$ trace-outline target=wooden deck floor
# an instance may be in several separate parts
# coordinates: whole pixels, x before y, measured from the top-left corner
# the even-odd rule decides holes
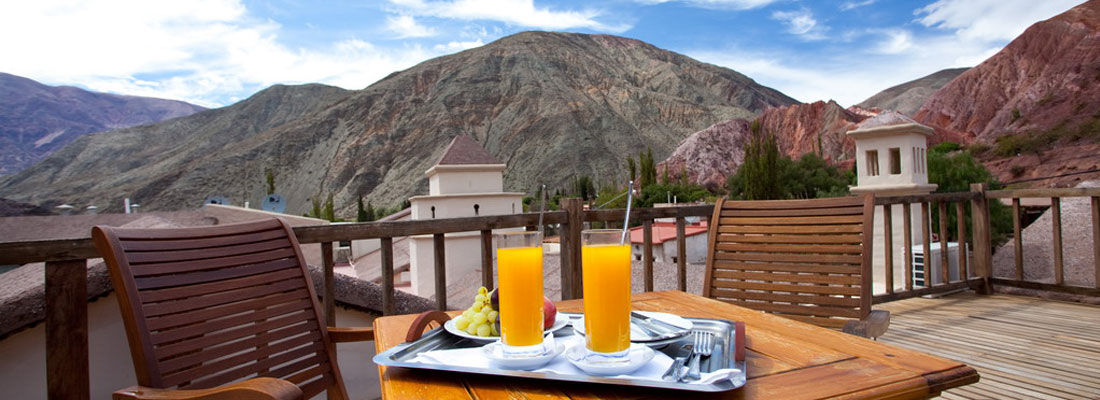
[[[964,362],[978,370],[981,376],[981,382],[943,392],[942,399],[1100,399],[1100,307],[1032,298],[1002,295],[980,296],[967,292],[935,299],[918,298],[876,305],[876,309],[891,311],[891,327],[880,341]]]

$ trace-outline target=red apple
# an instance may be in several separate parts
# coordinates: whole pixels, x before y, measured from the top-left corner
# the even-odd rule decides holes
[[[554,323],[556,319],[557,310],[555,304],[549,299],[544,296],[543,312],[544,316],[544,329],[549,329]]]

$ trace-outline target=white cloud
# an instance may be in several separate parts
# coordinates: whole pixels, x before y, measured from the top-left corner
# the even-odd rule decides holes
[[[422,60],[443,54],[438,50],[410,46],[382,49],[364,40],[351,39],[305,48],[289,47],[279,41],[280,25],[272,21],[253,18],[238,0],[164,1],[125,0],[97,2],[7,2],[0,6],[0,38],[34,38],[34,40],[0,40],[0,70],[51,84],[81,85],[92,90],[179,99],[207,106],[223,105],[241,93],[250,93],[273,84],[318,82],[354,89],[362,88],[394,71],[407,68]]]
[[[405,15],[387,17],[386,24],[386,29],[396,34],[396,38],[400,39],[407,38],[418,38],[435,36],[436,32],[433,28],[427,27],[418,23],[413,16]]]
[[[826,27],[819,24],[809,9],[804,8],[796,11],[776,11],[772,13],[771,18],[777,20],[784,22],[788,27],[787,31],[792,34],[797,35],[806,40],[820,40],[825,38],[824,33]]]
[[[445,44],[440,44],[433,47],[433,49],[441,52],[450,53],[456,52],[485,45],[483,41],[479,39],[480,40],[466,41],[452,41]]]
[[[391,3],[399,7],[402,12],[421,16],[472,21],[477,20],[491,20],[523,27],[552,30],[585,28],[597,31],[620,33],[631,28],[629,24],[609,24],[596,19],[604,13],[596,10],[568,11],[556,11],[546,7],[537,7],[532,0],[455,0],[451,1],[401,0],[390,0]]]
[[[961,39],[990,41],[999,40],[1010,40],[1021,34],[1026,28],[1037,21],[1050,18],[1077,5],[1081,0],[939,0],[915,11],[919,22],[926,26],[954,31]]]
[[[881,34],[884,40],[880,41],[875,48],[878,53],[885,54],[899,54],[910,49],[913,45],[912,36],[910,32],[900,29],[883,30]]]
[[[845,11],[865,6],[873,4],[877,0],[865,0],[861,1],[848,1],[842,4],[840,8]]]
[[[727,9],[744,10],[757,8],[765,6],[780,0],[635,0],[635,2],[645,4],[660,4],[679,1],[696,7],[718,9]]]

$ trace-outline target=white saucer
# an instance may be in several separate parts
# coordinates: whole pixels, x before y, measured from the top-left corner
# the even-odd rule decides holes
[[[641,344],[632,343],[628,355],[628,362],[622,363],[591,363],[586,360],[587,351],[583,342],[568,348],[565,353],[566,359],[577,368],[591,375],[608,376],[620,375],[632,373],[646,365],[655,355],[655,351],[649,347]]]
[[[543,344],[545,349],[543,354],[531,357],[513,358],[506,358],[503,354],[503,344],[500,342],[494,342],[481,347],[483,355],[488,358],[493,366],[503,369],[518,370],[531,370],[536,369],[545,365],[562,353],[565,347],[564,344],[555,342],[553,335],[549,335],[544,340]]]
[[[685,334],[693,327],[693,322],[674,314],[658,312],[642,311],[635,311],[651,318],[659,320],[681,328]],[[631,342],[640,343],[653,342],[656,340],[644,331],[631,323]],[[573,322],[573,328],[576,333],[580,335],[585,335],[585,327],[583,313],[581,317]],[[680,336],[672,338],[660,339],[659,342],[664,343],[677,340]]]
[[[464,330],[460,330],[455,327],[454,318],[444,323],[444,329],[448,332],[457,336],[469,339],[486,342],[498,341],[500,340],[500,336],[481,337],[476,335],[471,335]],[[556,331],[568,325],[569,319],[558,313],[554,323],[549,329],[544,330],[544,335],[548,333]]]

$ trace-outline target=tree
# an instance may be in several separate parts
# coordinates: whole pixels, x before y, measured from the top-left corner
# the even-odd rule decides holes
[[[683,203],[696,201],[704,198],[711,193],[701,185],[689,184],[663,183],[658,183],[642,188],[641,194],[635,197],[634,207],[652,207],[658,203],[664,203],[671,198],[675,198],[679,202]]]
[[[983,165],[974,158],[970,151],[962,150],[958,144],[951,142],[943,142],[929,149],[927,159],[929,182],[938,185],[936,192],[965,192],[970,190],[969,185],[973,183],[985,183],[993,190],[1000,189],[1001,184]],[[988,201],[991,230],[991,239],[995,245],[1005,242],[1014,228],[1010,209],[998,201]],[[948,211],[947,218],[949,239],[958,239],[956,212]],[[938,231],[939,227],[938,207],[932,207],[932,231]],[[972,225],[969,207],[963,207],[967,227]]]
[[[647,185],[657,183],[657,172],[651,148],[647,148],[648,151],[639,153],[639,161],[640,175],[638,179],[639,184],[642,188]]]
[[[305,216],[313,218],[321,218],[321,204],[319,199],[315,196],[309,200],[311,200],[312,206],[311,211],[306,213]]]
[[[627,159],[627,163],[629,171],[629,177],[631,181],[636,180],[637,168],[635,161],[632,157],[628,156]]]
[[[365,212],[367,221],[374,221],[380,218],[389,214],[384,208],[375,209],[372,203],[368,201],[367,206]],[[402,210],[400,207],[399,209],[394,212]]]
[[[330,221],[335,221],[334,208],[333,199],[333,195],[330,193],[328,196],[326,201],[324,205],[323,213],[320,218]]]
[[[266,181],[267,195],[271,195],[275,193],[275,181],[274,174],[272,169],[266,169],[265,174]]]
[[[357,199],[357,215],[356,222],[366,222],[372,220],[368,216],[367,211],[364,207],[362,196],[360,195]]]
[[[750,200],[770,200],[787,198],[789,193],[784,193],[781,171],[785,167],[784,162],[785,157],[781,157],[775,136],[770,133],[763,132],[758,121],[754,121],[750,126],[752,136],[745,150],[744,161],[736,173],[728,179],[728,186],[731,198]],[[791,162],[788,158],[786,163]]]

